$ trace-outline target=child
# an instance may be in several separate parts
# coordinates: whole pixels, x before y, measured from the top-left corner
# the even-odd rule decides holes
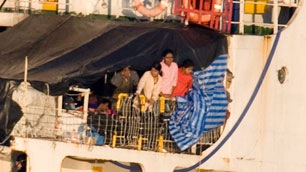
[[[182,67],[178,69],[178,76],[177,83],[172,95],[173,97],[180,96],[184,96],[188,90],[192,87],[192,81],[193,83],[192,77],[192,73],[194,66],[193,62],[190,60],[188,59],[183,62],[183,66]]]
[[[112,115],[113,115],[113,110],[111,108],[111,101],[107,99],[102,99],[100,102],[99,106],[97,107],[96,111],[101,114]]]

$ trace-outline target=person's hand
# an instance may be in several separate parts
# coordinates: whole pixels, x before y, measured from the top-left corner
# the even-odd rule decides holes
[[[172,100],[176,98],[171,94],[169,98]]]
[[[95,112],[95,109],[93,108],[88,108],[88,111],[91,112]]]
[[[140,94],[136,92],[135,95],[137,96],[141,95]]]
[[[165,94],[161,92],[160,95],[162,97],[166,98],[167,94]]]
[[[150,99],[149,102],[151,105],[154,104],[155,100],[154,99]]]
[[[166,98],[171,98],[171,94],[164,94],[162,95]]]

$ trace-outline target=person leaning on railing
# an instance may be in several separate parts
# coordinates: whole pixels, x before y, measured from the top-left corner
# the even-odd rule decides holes
[[[141,78],[138,84],[136,93],[134,94],[138,96],[142,93],[143,93],[146,98],[146,103],[147,103],[149,107],[153,105],[155,101],[159,98],[160,90],[161,90],[162,78],[160,74],[161,70],[161,66],[159,62],[155,62],[157,63],[154,63],[150,70],[145,72]]]
[[[178,67],[176,63],[174,61],[174,52],[170,49],[166,49],[162,54],[163,59],[160,64],[161,64],[162,68],[162,83],[160,95],[166,98],[172,98],[172,94],[176,86],[177,82],[178,71]]]
[[[176,87],[175,86],[171,96],[171,99],[166,100],[165,103],[165,108],[166,116],[169,115],[175,110],[176,106],[176,98],[179,96],[185,96],[185,95],[192,86],[193,82],[192,73],[194,67],[194,63],[189,59],[185,60],[184,60],[182,65],[178,70],[177,82]]]
[[[177,83],[178,71],[178,66],[176,62],[174,62],[174,52],[170,49],[165,49],[162,54],[163,59],[160,63],[162,67],[162,85],[161,89],[160,96],[165,98],[165,111],[167,114],[171,113],[172,106],[174,97],[173,96],[173,92],[175,89]]]
[[[192,76],[192,72],[194,67],[194,63],[189,59],[185,60],[184,61],[182,67],[181,66],[178,70],[178,77],[176,86],[172,94],[173,97],[180,96],[185,96],[186,93],[192,86],[193,81]]]
[[[133,94],[138,83],[139,79],[139,77],[136,71],[130,69],[130,66],[126,66],[128,67],[125,67],[117,74],[112,77],[111,81],[112,85],[113,85],[116,87],[112,96],[112,109],[116,109],[116,103],[118,99],[118,95],[121,93]]]

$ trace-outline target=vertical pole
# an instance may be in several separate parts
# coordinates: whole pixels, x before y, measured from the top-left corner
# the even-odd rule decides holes
[[[112,147],[115,148],[116,146],[117,133],[115,132],[114,131],[112,138]]]
[[[273,32],[275,35],[278,31],[278,12],[279,14],[278,10],[279,12],[278,4],[278,0],[273,0],[273,9],[272,11],[273,15],[272,13],[273,21]]]
[[[155,5],[155,1],[152,2],[151,0],[152,4],[152,8],[155,7],[156,3]],[[150,17],[149,20],[152,21],[154,20],[154,17]]]
[[[27,82],[28,78],[27,80],[28,72],[28,58],[26,55],[25,60],[24,76],[24,83],[23,83],[25,87],[24,90],[25,90],[24,93],[23,103],[24,107],[22,108],[26,109],[24,111],[25,118],[26,117],[28,109],[27,111],[27,109],[28,105],[27,107],[28,88],[28,84]],[[24,124],[23,127],[23,131],[24,131],[26,126]],[[28,132],[26,129],[26,137],[28,134],[27,132]]]
[[[158,141],[158,152],[162,152],[164,148],[163,145],[164,139],[162,135],[160,135]]]
[[[242,34],[244,33],[244,0],[243,0],[238,1],[240,2],[239,15],[239,33]]]
[[[230,33],[231,31],[231,26],[233,11],[233,0],[227,0],[226,2],[227,6],[226,11],[227,9],[227,16],[228,20],[226,21],[228,21],[227,25],[226,32]]]
[[[141,112],[145,112],[146,108],[145,110],[146,98],[144,95],[139,95],[140,102],[141,108]]]
[[[61,95],[62,96],[58,96],[58,100],[57,111],[57,116],[61,116],[62,108],[63,100],[63,96]]]
[[[28,13],[31,14],[32,12],[32,0],[29,0],[28,9],[29,10]]]
[[[108,8],[107,13],[108,19],[110,19],[112,14],[111,15],[111,11],[112,5],[111,0],[108,0]]]
[[[69,0],[66,0],[65,9],[65,11],[68,15],[69,11]]]
[[[138,139],[138,143],[137,150],[141,150],[142,146],[142,141],[143,139],[141,134]]]
[[[27,79],[28,65],[28,58],[26,55],[25,60],[25,67],[24,71],[25,69],[24,74],[24,82],[27,83]]]
[[[83,112],[83,120],[86,121],[87,121],[88,112],[88,108],[89,100],[90,89],[86,89],[86,91],[84,97]]]
[[[164,113],[165,111],[165,97],[161,96],[160,99],[160,113]]]

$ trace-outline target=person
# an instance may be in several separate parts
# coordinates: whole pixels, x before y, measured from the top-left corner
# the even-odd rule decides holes
[[[16,168],[18,172],[26,172],[26,163],[27,155],[23,153],[19,155],[18,155],[16,159],[15,166],[16,164]]]
[[[113,115],[113,110],[111,108],[111,103],[108,99],[104,98],[100,101],[99,105],[96,110],[97,112],[98,113],[108,115]]]
[[[83,106],[84,102],[83,97],[85,96],[82,94],[83,93],[79,94],[75,97],[74,96],[75,101],[74,99],[76,109],[82,106]]]
[[[136,88],[139,81],[139,77],[136,71],[133,70],[132,71],[128,65],[127,67],[125,67],[117,74],[112,77],[111,81],[112,85],[113,85],[116,87],[112,96],[112,109],[116,109],[116,103],[118,99],[118,95],[121,93],[125,93],[130,94],[134,93],[135,89]]]
[[[95,92],[91,91],[90,92],[88,100],[88,112],[95,112],[99,105],[99,103],[97,97],[94,93]],[[78,111],[83,111],[84,109],[83,104],[83,100],[84,102],[83,97],[85,95],[78,95],[76,99],[78,101],[82,103],[75,103],[75,100],[73,103],[75,104],[75,108],[74,109]]]
[[[233,102],[232,101],[231,95],[230,94],[228,90],[230,88],[232,81],[234,78],[234,76],[230,69],[227,68],[226,73],[226,78],[225,76],[226,81],[225,83],[226,93],[229,103]]]
[[[161,64],[162,69],[162,82],[161,91],[160,95],[165,97],[166,98],[172,98],[172,95],[177,83],[178,70],[178,66],[177,65],[174,61],[174,52],[170,49],[166,49],[162,54],[163,59],[160,64]]]
[[[150,70],[145,72],[141,78],[138,84],[136,93],[134,94],[139,95],[143,92],[143,93],[146,98],[147,102],[149,105],[153,105],[153,104],[159,97],[160,92],[162,83],[162,78],[160,74],[161,70],[161,64],[157,62],[155,63],[154,63]]]
[[[92,90],[89,95],[88,106],[88,111],[90,112],[94,112],[97,108],[99,105],[97,97]]]
[[[178,76],[177,83],[172,95],[173,97],[180,96],[184,96],[188,90],[192,87],[192,81],[193,83],[192,76],[192,72],[194,67],[194,63],[189,59],[188,59],[184,61],[182,66],[178,71]]]

